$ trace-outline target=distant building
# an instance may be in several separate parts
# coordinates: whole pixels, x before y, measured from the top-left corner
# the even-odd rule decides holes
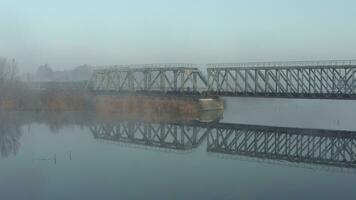
[[[35,78],[37,81],[51,81],[51,80],[53,76],[53,70],[48,66],[50,65],[46,64],[41,66],[37,69],[36,73]]]

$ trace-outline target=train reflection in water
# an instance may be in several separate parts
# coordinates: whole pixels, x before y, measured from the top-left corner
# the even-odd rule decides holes
[[[113,124],[103,124],[90,127],[95,138],[99,139],[144,146],[149,147],[182,151],[197,148],[205,138],[207,142],[207,152],[220,155],[241,156],[266,160],[273,160],[278,162],[303,163],[319,166],[331,166],[341,168],[356,168],[356,132],[349,131],[327,130],[292,128],[263,126],[232,124],[224,123],[204,123],[200,122],[178,123],[150,123],[130,121],[124,121]]]

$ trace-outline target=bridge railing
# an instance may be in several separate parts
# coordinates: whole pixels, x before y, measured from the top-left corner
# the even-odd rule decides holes
[[[356,60],[317,60],[315,61],[285,61],[263,62],[252,62],[230,63],[217,63],[207,64],[208,69],[209,68],[220,67],[227,67],[252,68],[256,67],[257,68],[273,68],[277,67],[282,68],[286,67],[290,68],[291,67],[295,68],[302,67],[317,67],[315,68],[324,67],[340,67],[356,66]]]

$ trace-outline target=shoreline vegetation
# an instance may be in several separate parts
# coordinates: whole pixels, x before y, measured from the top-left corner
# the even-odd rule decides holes
[[[126,96],[104,95],[98,96],[84,90],[76,90],[56,88],[47,89],[42,91],[37,91],[24,87],[15,87],[18,88],[14,91],[7,92],[3,90],[1,91],[0,100],[0,110],[13,111],[92,111],[98,111],[108,113],[124,113],[141,111],[145,113],[160,112],[172,112],[193,114],[198,112],[199,103],[195,100],[181,99],[173,99],[145,96]]]
[[[54,87],[43,90],[36,90],[24,82],[17,81],[0,84],[0,111],[24,111],[47,112],[85,112],[89,111],[101,116],[105,116],[118,118],[125,116],[126,119],[134,119],[141,118],[144,120],[148,119],[153,121],[165,119],[169,120],[178,118],[190,120],[198,117],[200,113],[200,106],[199,101],[192,99],[178,99],[154,97],[140,95],[126,96],[104,95],[95,95],[84,89],[72,89],[68,88]]]
[[[37,82],[26,81],[19,79],[18,70],[15,60],[10,60],[0,57],[0,112],[7,111],[23,111],[46,112],[52,112],[56,113],[65,112],[91,112],[99,116],[115,117],[116,118],[135,119],[140,118],[146,120],[151,120],[156,121],[164,119],[170,120],[181,119],[185,119],[190,120],[199,118],[202,111],[216,108],[221,110],[220,102],[213,104],[206,102],[202,103],[197,99],[159,97],[139,95],[126,96],[114,95],[96,95],[87,90],[82,87],[75,87],[70,84],[57,84],[57,81],[52,84],[47,84],[44,88],[38,87]],[[51,75],[43,72],[51,71],[47,65],[39,68],[43,78],[50,78]],[[88,66],[83,66],[76,70],[78,73],[88,68]]]

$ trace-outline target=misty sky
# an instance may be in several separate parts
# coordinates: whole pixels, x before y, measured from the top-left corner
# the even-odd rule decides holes
[[[175,62],[185,62],[196,63],[289,60],[334,59],[356,59],[356,0],[337,0],[331,1],[323,0],[247,0],[178,0],[174,1],[164,0],[155,0],[140,1],[136,0],[116,1],[63,0],[59,1],[37,0],[26,1],[0,0],[0,56],[16,59],[22,70],[26,71],[36,69],[39,65],[47,63],[56,69],[69,69],[81,64],[102,65],[140,63]]]

